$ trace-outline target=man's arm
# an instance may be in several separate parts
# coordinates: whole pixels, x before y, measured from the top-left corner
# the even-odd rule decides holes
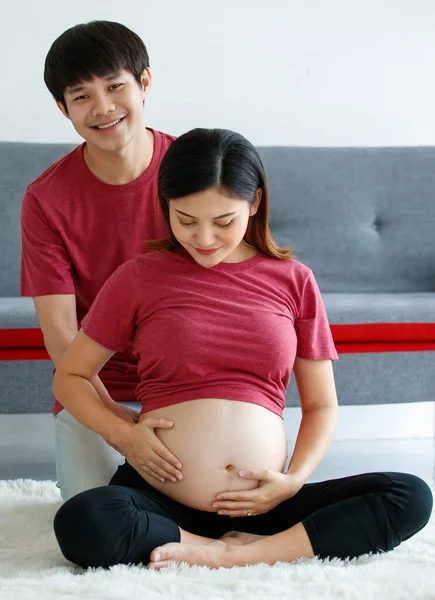
[[[44,339],[44,344],[55,367],[57,368],[63,355],[78,332],[76,312],[76,299],[74,294],[57,294],[34,297],[34,302],[37,314]],[[104,385],[97,375],[92,382],[102,402],[107,405],[112,405],[114,402],[108,393]]]

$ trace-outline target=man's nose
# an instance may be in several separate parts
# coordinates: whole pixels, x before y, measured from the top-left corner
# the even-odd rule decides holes
[[[92,116],[96,117],[99,116],[105,115],[115,110],[115,105],[112,99],[108,95],[104,94],[95,95],[92,110]]]

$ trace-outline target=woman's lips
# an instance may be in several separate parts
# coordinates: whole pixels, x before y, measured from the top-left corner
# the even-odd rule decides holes
[[[199,254],[207,256],[213,254],[219,250],[219,248],[210,249],[204,250],[206,249],[195,248],[195,249]]]

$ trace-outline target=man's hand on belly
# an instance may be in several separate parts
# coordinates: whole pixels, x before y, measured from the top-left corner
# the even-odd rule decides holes
[[[161,482],[169,480],[175,483],[183,478],[181,471],[182,465],[178,459],[170,452],[157,436],[154,430],[159,428],[166,429],[170,429],[175,424],[167,419],[152,417],[146,417],[131,428],[127,439],[123,441],[121,451],[128,461],[144,478],[151,477]]]
[[[266,513],[285,500],[294,496],[301,488],[301,482],[293,476],[274,471],[261,470],[263,471],[239,471],[239,476],[244,479],[257,480],[260,486],[252,490],[244,491],[236,491],[222,492],[217,495],[212,505],[213,508],[217,510],[218,514],[234,517],[252,516]]]

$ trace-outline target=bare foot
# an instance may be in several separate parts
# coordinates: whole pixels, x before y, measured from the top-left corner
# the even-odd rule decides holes
[[[265,536],[236,531],[230,531],[225,534],[218,539],[222,541],[226,544],[231,545],[245,545],[252,542],[257,540]]]
[[[150,562],[147,568],[160,569],[168,566],[169,561],[191,565],[207,566],[213,568],[217,568],[221,566],[226,566],[226,559],[228,548],[226,544],[218,539],[210,543],[204,544],[168,543],[153,550],[150,556]]]

